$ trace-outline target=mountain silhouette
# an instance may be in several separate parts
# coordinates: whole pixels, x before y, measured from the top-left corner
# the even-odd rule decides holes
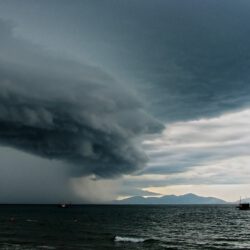
[[[174,195],[168,195],[160,197],[149,197],[145,198],[141,196],[135,196],[121,200],[117,200],[112,203],[117,204],[226,204],[227,202],[221,199],[220,199],[213,197],[204,197],[200,196],[190,193],[178,196]]]

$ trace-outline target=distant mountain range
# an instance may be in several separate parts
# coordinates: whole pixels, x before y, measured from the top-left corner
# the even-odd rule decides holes
[[[190,193],[178,196],[174,195],[168,195],[160,197],[149,197],[145,198],[141,196],[136,196],[128,198],[121,200],[116,200],[112,202],[115,204],[227,204],[227,202],[221,199],[220,199],[213,197],[204,197],[200,196]]]

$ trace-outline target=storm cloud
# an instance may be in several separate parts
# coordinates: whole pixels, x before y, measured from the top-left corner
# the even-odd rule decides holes
[[[6,18],[11,18],[18,21],[19,27],[14,30],[19,36],[26,37],[54,49],[62,50],[82,60],[84,59],[97,65],[121,79],[138,92],[152,114],[167,123],[183,120],[190,120],[216,116],[232,110],[249,106],[250,80],[249,74],[250,58],[250,43],[249,10],[250,6],[248,0],[207,0],[203,1],[197,0],[136,0],[85,1],[77,0],[72,4],[65,0],[59,2],[45,0],[35,4],[30,1],[14,1],[15,4],[2,3],[0,14]]]
[[[45,158],[63,160],[74,166],[72,173],[78,175],[86,175],[93,174],[103,177],[114,176],[135,171],[146,163],[146,155],[140,150],[138,141],[142,135],[161,132],[163,125],[146,113],[136,95],[117,82],[109,75],[98,68],[54,56],[50,56],[48,52],[23,40],[14,38],[9,27],[2,21],[0,27],[1,42],[0,43],[0,52],[10,52],[7,59],[4,53],[0,60],[0,144],[13,147]]]
[[[216,184],[245,183],[246,179],[242,175],[238,176],[235,172],[246,165],[249,143],[248,136],[249,132],[248,113],[250,102],[250,38],[249,13],[250,5],[248,0],[188,0],[130,0],[86,1],[76,0],[70,4],[68,0],[54,1],[23,1],[0,1],[0,17],[11,21],[0,21],[0,147],[11,149],[15,158],[17,150],[24,151],[38,161],[43,160],[45,165],[52,161],[57,166],[62,165],[60,174],[65,171],[65,179],[73,182],[73,186],[84,198],[99,197],[98,192],[104,197],[103,190],[106,185],[108,194],[115,194],[123,196],[136,194],[149,195],[159,191],[149,189],[153,186],[211,183]],[[125,181],[120,189],[118,176],[123,176]],[[228,172],[229,159],[233,164]],[[56,178],[56,170],[49,173]],[[112,178],[112,180],[103,180],[99,177]],[[17,178],[22,173],[16,171]],[[238,119],[244,123],[238,124]],[[34,187],[32,180],[30,186]],[[236,164],[242,160],[242,164]]]

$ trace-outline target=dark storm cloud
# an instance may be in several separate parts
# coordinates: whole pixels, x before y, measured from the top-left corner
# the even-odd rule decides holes
[[[107,177],[133,171],[145,163],[146,158],[137,145],[137,137],[161,131],[161,125],[145,112],[144,104],[148,112],[157,117],[167,125],[167,132],[171,132],[171,124],[214,117],[231,111],[249,107],[250,93],[250,14],[250,4],[248,0],[153,0],[114,0],[102,1],[94,0],[86,1],[76,0],[72,3],[67,0],[55,1],[0,1],[0,15],[17,23],[14,34],[17,38],[13,38],[11,24],[0,22],[0,142],[45,158],[61,160],[77,167],[72,168],[72,174],[79,175],[92,174]],[[243,129],[250,126],[245,121],[242,128],[238,125],[239,116],[234,116],[222,124],[221,130],[207,128],[207,124],[195,137],[194,124],[185,137],[182,130],[178,128],[174,137],[162,136],[163,143],[143,147],[151,160],[143,170],[136,172],[140,185],[133,186],[134,179],[126,183],[127,193],[136,193],[145,186],[187,183],[210,183],[234,182],[235,172],[225,178],[225,173],[235,167],[227,168],[216,176],[210,174],[219,171],[219,167],[209,169],[209,175],[191,177],[183,175],[192,171],[198,173],[208,164],[215,164],[229,158],[245,157],[249,143],[244,141],[249,133]],[[54,50],[63,51],[85,63],[81,64],[69,59],[61,59],[55,56],[48,56],[49,52],[35,45],[20,39],[21,37],[29,39]],[[154,177],[164,174],[172,177],[168,180],[159,180]],[[230,138],[217,136],[220,131],[230,133]],[[231,144],[231,135],[236,136],[236,143]],[[145,175],[155,175],[150,179],[143,180]],[[235,126],[232,130],[226,128],[227,124]],[[120,80],[124,85],[119,84],[112,76]],[[196,139],[200,142],[196,145],[192,145]],[[100,67],[90,66],[89,62]]]
[[[232,0],[208,0],[204,1],[194,0],[166,0],[140,0],[136,1],[110,0],[106,2],[94,1],[74,1],[73,5],[66,1],[60,1],[60,5],[55,1],[45,1],[34,4],[29,1],[14,1],[15,5],[5,3],[8,15],[17,20],[23,25],[19,34],[30,37],[56,48],[69,51],[73,55],[87,54],[91,60],[101,65],[110,72],[120,76],[136,89],[146,101],[150,111],[161,119],[168,122],[194,119],[217,115],[230,110],[244,107],[249,105],[250,81],[249,71],[250,61],[250,28],[248,24],[250,20],[249,13],[250,6],[247,0],[236,1]],[[35,24],[29,21],[35,19]]]
[[[128,79],[133,79],[134,86],[147,101],[149,109],[161,119],[169,122],[217,115],[227,111],[249,105],[250,81],[249,69],[250,65],[250,32],[249,1],[243,0],[236,1],[232,0],[208,0],[204,1],[196,0],[166,0],[141,0],[135,1],[111,0],[104,2],[94,1],[75,1],[75,4],[68,4],[68,1],[61,1],[59,9],[57,2],[46,1],[40,4],[35,13],[40,17],[38,24],[42,27],[50,30],[49,35],[60,23],[64,24],[62,31],[57,31],[57,36],[68,41],[73,41],[75,45],[72,53],[85,53],[91,51],[92,58],[104,65],[108,69]],[[49,21],[44,20],[40,13],[45,13]],[[54,18],[54,12],[58,13],[56,17],[59,21]],[[65,38],[65,33],[71,34]],[[30,17],[34,16],[31,12]],[[49,44],[53,44],[51,40]]]
[[[178,1],[174,0],[164,1],[139,1],[141,5],[128,1],[127,6],[122,10],[117,7],[118,11],[122,12],[120,26],[123,33],[128,35],[122,35],[127,42],[122,43],[128,49],[124,54],[134,59],[128,70],[133,72],[142,82],[135,87],[142,90],[151,103],[150,107],[153,112],[166,121],[188,120],[217,115],[229,110],[249,105],[250,89],[250,76],[249,72],[250,62],[250,42],[249,11],[250,7],[248,1],[199,1],[195,0],[187,1]],[[132,15],[126,14],[133,4],[135,7]],[[122,36],[114,32],[114,37]],[[137,55],[133,58],[132,53]],[[130,24],[125,23],[126,19]]]
[[[102,177],[113,176],[134,171],[146,162],[146,157],[137,146],[138,137],[148,134],[160,132],[162,128],[161,124],[146,113],[134,94],[122,86],[100,69],[86,65],[82,65],[70,60],[49,56],[47,51],[19,39],[13,38],[10,30],[4,22],[0,22],[0,33],[1,37],[0,46],[1,57],[0,62],[0,143],[9,146],[46,158],[62,160],[76,166],[72,171],[75,174],[95,174]]]

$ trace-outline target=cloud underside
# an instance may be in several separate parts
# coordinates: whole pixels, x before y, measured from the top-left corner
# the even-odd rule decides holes
[[[0,144],[16,148],[45,158],[62,160],[72,165],[72,175],[86,175],[93,174],[103,177],[114,176],[135,171],[144,165],[147,160],[139,145],[140,138],[146,134],[156,133],[162,131],[163,125],[151,116],[143,109],[143,105],[138,101],[134,93],[122,86],[109,75],[97,68],[54,56],[50,56],[48,52],[25,41],[14,38],[8,25],[0,21],[0,33],[1,37],[0,48],[1,57],[0,62]]]

